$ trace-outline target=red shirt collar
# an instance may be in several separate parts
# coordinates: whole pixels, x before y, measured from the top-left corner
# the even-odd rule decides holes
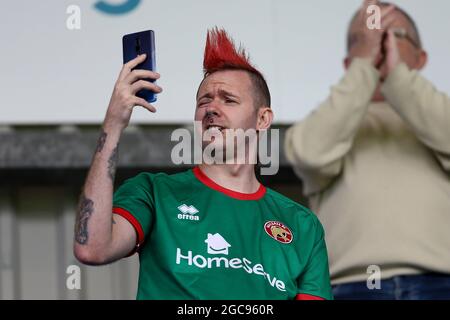
[[[204,184],[210,188],[223,193],[226,195],[239,200],[259,200],[265,195],[266,189],[261,183],[259,188],[256,192],[252,193],[243,193],[239,192],[223,187],[216,183],[204,174],[199,167],[194,167],[192,170],[197,179]]]

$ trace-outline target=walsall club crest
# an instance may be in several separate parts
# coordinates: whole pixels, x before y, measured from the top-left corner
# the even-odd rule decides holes
[[[291,242],[292,242],[293,236],[293,235],[290,229],[282,223],[277,221],[269,221],[265,223],[264,228],[267,234],[272,238],[279,242],[287,244]]]

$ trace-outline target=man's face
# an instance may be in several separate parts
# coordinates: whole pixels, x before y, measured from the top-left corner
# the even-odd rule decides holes
[[[412,43],[415,42],[413,35],[414,33],[414,28],[405,16],[400,11],[396,10],[392,13],[395,18],[394,22],[390,26],[390,28],[397,29],[406,31],[407,37],[402,37],[396,36],[397,44],[401,61],[402,61],[411,69],[421,69],[423,66],[422,56],[425,52],[420,48],[418,47],[418,43]],[[380,101],[384,100],[381,94],[380,89],[381,83],[388,77],[386,64],[384,63],[379,67],[380,75],[380,83],[377,88],[373,100],[376,101]],[[350,29],[350,33],[355,33],[358,29],[354,22]],[[353,59],[354,57],[352,48],[349,49],[348,58]],[[364,43],[360,44],[358,45],[365,45]]]
[[[239,70],[226,70],[215,72],[206,77],[199,88],[197,98],[197,105],[195,115],[195,121],[202,121],[204,131],[214,125],[224,128],[235,129],[241,128],[242,129],[256,128],[257,112],[254,103],[252,82],[247,72]]]
[[[396,37],[397,44],[399,52],[400,58],[410,69],[420,69],[421,65],[420,60],[420,54],[422,50],[417,46],[420,44],[417,44],[412,36],[414,31],[413,28],[407,18],[400,12],[396,10],[393,14],[395,17],[395,21],[392,23],[391,28],[396,29],[402,29],[406,31],[407,37]],[[385,79],[387,77],[387,73],[385,64],[383,64],[380,69],[382,79]]]
[[[226,129],[257,129],[258,111],[255,107],[253,94],[254,90],[249,74],[245,71],[237,70],[224,70],[215,72],[207,76],[200,86],[197,96],[197,105],[195,113],[195,121],[201,121],[203,133],[207,130],[219,130],[225,145]],[[208,143],[203,145],[204,148]]]

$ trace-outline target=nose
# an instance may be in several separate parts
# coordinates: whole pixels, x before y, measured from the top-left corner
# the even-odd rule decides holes
[[[217,100],[212,100],[207,106],[205,112],[205,117],[211,117],[216,116],[216,117],[220,116],[220,111],[219,102],[215,101]]]
[[[212,123],[214,121],[214,117],[219,117],[219,115],[216,111],[212,110],[206,110],[206,112],[204,118],[205,123]]]
[[[210,109],[218,110],[216,109],[220,108],[220,103],[221,103],[219,99],[217,97],[213,99],[207,104],[207,110]]]

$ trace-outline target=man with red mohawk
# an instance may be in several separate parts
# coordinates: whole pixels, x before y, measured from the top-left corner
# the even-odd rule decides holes
[[[160,76],[152,71],[131,70],[146,58],[141,55],[124,65],[117,81],[103,125],[101,137],[81,196],[75,230],[74,253],[81,262],[94,265],[107,264],[139,251],[140,271],[137,299],[332,299],[329,277],[327,254],[323,229],[315,215],[307,209],[259,183],[255,175],[255,165],[251,163],[203,163],[191,170],[171,175],[145,172],[125,181],[113,195],[113,184],[117,147],[123,129],[127,126],[134,106],[140,105],[154,113],[156,108],[134,95],[140,89],[148,89],[158,93],[162,90],[155,84],[141,79],[156,79]],[[204,78],[198,89],[195,120],[201,122],[202,131],[213,131],[217,137],[227,138],[233,130],[267,130],[273,119],[268,88],[263,75],[250,64],[244,50],[236,50],[233,43],[223,30],[214,29],[208,33],[204,59]]]

